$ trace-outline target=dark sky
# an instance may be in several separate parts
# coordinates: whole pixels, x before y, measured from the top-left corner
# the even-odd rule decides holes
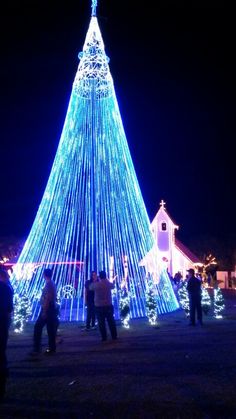
[[[190,238],[208,234],[225,238],[236,233],[235,212],[235,63],[235,25],[233,12],[225,9],[220,3],[192,2],[192,7],[186,7],[180,2],[156,2],[156,11],[149,1],[140,5],[133,1],[112,1],[99,0],[97,14],[107,54],[110,58],[110,68],[113,78],[129,146],[149,216],[153,219],[159,207],[160,200],[164,198],[168,213],[180,227],[178,235],[185,243]],[[77,55],[82,50],[90,18],[90,1],[85,0],[76,2],[66,1],[63,6],[54,1],[10,1],[1,14],[1,119],[1,153],[0,176],[1,181],[0,222],[0,236],[13,235],[24,237],[29,233],[48,178],[57,148],[78,63]]]

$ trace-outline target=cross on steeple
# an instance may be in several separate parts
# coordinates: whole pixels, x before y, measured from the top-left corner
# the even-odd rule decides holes
[[[160,203],[161,208],[165,209],[165,204],[166,204],[163,200],[163,198]]]

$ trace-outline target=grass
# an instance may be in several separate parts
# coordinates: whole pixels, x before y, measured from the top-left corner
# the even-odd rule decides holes
[[[147,319],[135,319],[130,322],[130,329],[124,329],[118,322],[118,341],[109,341],[101,343],[98,330],[87,332],[82,330],[82,324],[76,322],[60,324],[59,337],[63,341],[57,345],[57,354],[50,356],[41,355],[34,358],[27,356],[32,347],[33,324],[28,322],[22,335],[16,335],[11,330],[8,345],[8,358],[10,370],[5,401],[0,407],[0,419],[16,418],[27,419],[49,418],[68,419],[99,419],[103,418],[122,419],[183,419],[236,418],[236,347],[235,343],[236,329],[236,290],[224,292],[226,307],[223,319],[215,320],[211,314],[204,317],[204,327],[188,327],[188,322],[182,310],[159,316],[158,325],[154,327],[149,325]],[[47,346],[46,330],[43,335],[44,350]]]

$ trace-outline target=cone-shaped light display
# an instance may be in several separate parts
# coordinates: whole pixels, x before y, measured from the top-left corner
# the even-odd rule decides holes
[[[38,301],[44,281],[42,273],[45,267],[53,268],[53,278],[57,286],[61,304],[61,320],[83,320],[85,311],[84,292],[84,281],[89,278],[92,270],[105,270],[109,278],[115,278],[116,284],[113,296],[115,307],[119,306],[120,285],[125,281],[130,297],[131,318],[145,316],[145,294],[147,271],[139,263],[154,246],[154,242],[147,213],[138,182],[127,142],[117,101],[110,69],[96,15],[96,4],[93,0],[91,18],[83,49],[79,56],[80,61],[73,85],[67,112],[60,140],[49,178],[37,213],[27,240],[13,272],[12,278],[16,291],[31,298],[33,305],[32,321],[38,313]],[[158,311],[162,313],[175,310],[178,306],[168,276],[163,273],[156,284]]]

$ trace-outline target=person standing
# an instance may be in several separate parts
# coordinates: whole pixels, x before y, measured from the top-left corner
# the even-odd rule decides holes
[[[202,325],[202,316],[201,295],[201,280],[200,280],[195,276],[195,272],[192,268],[187,271],[188,273],[188,278],[187,289],[189,297],[190,313],[190,324],[191,326],[195,326],[195,318],[197,312],[197,319],[200,325]]]
[[[95,312],[94,295],[94,291],[89,288],[91,284],[98,281],[97,275],[97,271],[93,271],[92,270],[90,279],[85,282],[85,302],[87,309],[86,321],[86,325],[85,330],[87,331],[91,329],[95,329],[95,323],[96,317]]]
[[[34,341],[34,351],[30,354],[34,355],[41,352],[41,346],[42,332],[45,324],[47,328],[48,340],[48,348],[44,354],[52,354],[56,352],[56,338],[58,323],[57,309],[56,298],[56,286],[52,278],[52,270],[47,268],[48,269],[44,269],[43,275],[46,283],[42,291],[42,294],[40,299],[41,309],[38,319],[36,321],[34,328],[33,343]]]
[[[107,334],[106,321],[107,321],[111,336],[113,340],[117,340],[117,332],[116,323],[114,317],[114,308],[112,303],[112,299],[111,290],[114,289],[114,283],[111,283],[106,277],[106,271],[99,271],[99,277],[100,281],[90,284],[89,289],[94,291],[95,295],[94,294],[95,309],[102,341],[107,341]]]
[[[8,374],[7,356],[6,354],[8,338],[9,334],[9,330],[11,322],[11,317],[13,310],[13,289],[10,283],[8,273],[4,270],[0,268],[0,400],[3,400],[6,390],[6,385]]]

